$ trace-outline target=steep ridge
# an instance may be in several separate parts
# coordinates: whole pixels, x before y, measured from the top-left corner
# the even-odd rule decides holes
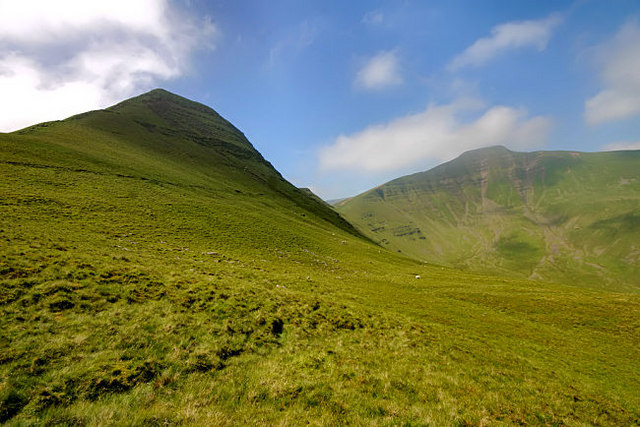
[[[154,91],[115,106],[0,136],[0,423],[15,425],[239,425],[268,424],[373,425],[586,424],[630,425],[640,418],[640,371],[640,298],[636,295],[467,273],[420,262],[383,249],[358,234],[322,201],[284,181],[237,129],[208,108],[163,91]]]
[[[337,205],[340,212],[373,239],[392,249],[416,258],[467,269],[590,286],[626,290],[640,290],[640,151],[598,153],[554,152],[516,153],[502,147],[491,147],[464,153],[458,158],[430,170],[397,179]]]

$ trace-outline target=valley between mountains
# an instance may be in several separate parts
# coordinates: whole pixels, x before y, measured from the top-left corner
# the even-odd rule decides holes
[[[639,153],[514,153],[498,146],[470,153],[428,172],[401,178],[338,205],[340,214],[310,192],[293,186],[254,148],[241,131],[210,108],[159,89],[110,107],[0,135],[0,422],[9,425],[515,425],[632,425],[640,423],[640,296],[638,292]]]

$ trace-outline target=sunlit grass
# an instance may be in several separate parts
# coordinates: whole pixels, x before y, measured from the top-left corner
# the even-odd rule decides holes
[[[392,425],[571,424],[628,425],[639,422],[640,299],[634,295],[465,273],[408,259],[384,250],[359,237],[329,211],[288,186],[258,160],[243,160],[248,168],[261,167],[261,179],[236,167],[240,158],[211,155],[192,164],[169,159],[124,137],[97,131],[91,115],[71,122],[85,135],[116,142],[123,158],[141,159],[114,167],[89,140],[75,153],[72,133],[62,122],[54,133],[0,136],[2,158],[14,163],[0,163],[0,421],[10,424],[150,425],[341,424]],[[189,143],[173,135],[159,151],[187,149]],[[162,137],[131,126],[146,145]]]

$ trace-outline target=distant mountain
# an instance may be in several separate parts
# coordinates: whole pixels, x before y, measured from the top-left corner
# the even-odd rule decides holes
[[[330,199],[326,201],[329,204],[333,206],[334,205],[336,205],[346,201],[350,198],[348,197],[346,198]]]
[[[430,170],[396,179],[337,205],[339,211],[373,239],[388,248],[422,260],[478,271],[509,274],[534,279],[557,281],[593,287],[620,289],[640,289],[640,151],[627,151],[592,153],[566,152],[547,152],[517,153],[500,146],[496,146],[467,152],[453,160]]]

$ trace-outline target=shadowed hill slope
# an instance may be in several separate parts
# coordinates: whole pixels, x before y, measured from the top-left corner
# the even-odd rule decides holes
[[[491,147],[465,153],[456,159],[430,170],[397,179],[339,204],[337,209],[374,240],[393,250],[398,250],[409,256],[460,268],[562,282],[594,287],[640,291],[640,155],[640,151],[594,153],[560,152],[516,153],[501,147]]]
[[[640,372],[640,298],[632,295],[472,274],[425,264],[385,250],[363,238],[326,205],[285,182],[236,129],[210,109],[158,89],[108,109],[0,135],[0,422],[9,425],[250,425],[255,424],[390,425],[518,423],[630,425],[640,418]]]

